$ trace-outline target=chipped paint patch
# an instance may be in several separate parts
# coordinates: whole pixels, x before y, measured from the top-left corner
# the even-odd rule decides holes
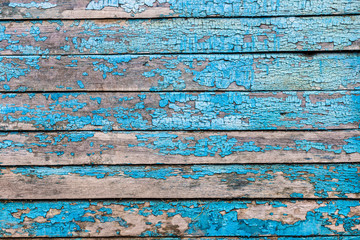
[[[89,4],[87,5],[86,9],[89,10],[100,10],[106,7],[113,7],[122,8],[125,12],[130,13],[140,13],[145,11],[148,7],[152,7],[156,1],[157,2],[161,4],[166,2],[166,0],[114,0],[110,1],[104,0],[91,0]]]
[[[53,4],[49,2],[47,1],[49,0],[46,0],[42,2],[37,2],[33,1],[29,3],[17,2],[11,1],[9,4],[10,7],[17,8],[33,8],[44,9],[48,9],[57,7],[57,4]]]

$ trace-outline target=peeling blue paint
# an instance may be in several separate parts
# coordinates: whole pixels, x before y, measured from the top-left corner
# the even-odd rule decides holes
[[[15,2],[13,2],[13,1],[9,3],[9,6],[15,8],[33,8],[46,9],[53,8],[57,6],[57,4],[53,4],[49,2],[47,1],[49,0],[46,0],[42,2],[37,2],[33,1],[29,3]]]
[[[270,181],[275,180],[279,173],[289,181],[304,181],[312,185],[314,190],[313,197],[327,198],[331,194],[341,198],[347,198],[349,194],[360,194],[360,185],[359,178],[360,164],[348,164],[336,165],[332,164],[322,165],[298,165],[294,164],[290,165],[273,164],[272,165],[194,165],[187,167],[180,167],[175,165],[170,167],[166,166],[70,166],[51,168],[53,167],[17,167],[11,170],[14,174],[21,174],[25,176],[35,176],[40,179],[50,176],[75,175],[100,178],[111,177],[122,177],[140,179],[148,178],[165,180],[171,177],[175,177],[189,179],[198,180],[207,176],[217,176],[224,178],[236,175],[238,179],[244,178],[253,177],[254,181],[246,182],[250,185],[254,182]],[[303,193],[291,193],[288,197],[303,198]],[[62,156],[63,152],[57,152],[57,154]],[[220,178],[218,182],[223,182]],[[0,168],[2,171],[6,168]],[[224,184],[228,184],[226,180]]]
[[[254,141],[240,141],[233,137],[228,137],[228,134],[218,135],[213,135],[206,138],[197,138],[195,142],[193,138],[189,139],[183,138],[179,135],[160,132],[162,133],[141,133],[135,134],[139,143],[136,145],[130,144],[129,147],[145,147],[154,150],[158,150],[158,155],[174,155],[191,156],[191,155],[199,157],[208,156],[214,156],[218,155],[224,157],[239,152],[264,152],[277,150],[290,151],[304,151],[308,152],[312,149],[320,150],[324,152],[345,153],[360,153],[360,137],[352,137],[344,140],[348,144],[340,145],[333,145],[324,143],[319,141],[315,142],[307,140],[289,140],[294,142],[292,146],[279,146],[276,142],[272,145],[262,146],[257,146]]]
[[[304,51],[357,50],[360,32],[357,27],[360,23],[360,16],[337,16],[317,18],[310,17],[296,18],[237,18],[185,19],[181,18],[148,20],[129,20],[125,22],[115,21],[111,23],[87,20],[82,22],[74,21],[72,25],[69,21],[64,21],[64,27],[47,22],[36,21],[23,23],[11,22],[2,22],[0,29],[0,39],[5,38],[0,43],[0,51],[9,54],[15,53],[28,54],[74,54],[89,53],[93,54],[126,53],[228,53],[251,52],[284,51]],[[40,33],[43,37],[49,37],[44,41],[35,41],[31,46],[27,45],[29,41],[31,27],[35,25],[40,28]],[[57,41],[56,46],[49,42],[55,32]],[[21,25],[22,32],[13,33],[13,29],[17,29]],[[5,30],[11,34],[4,34]],[[72,39],[71,43],[66,39]]]
[[[235,0],[219,1],[214,1],[194,0],[190,1],[172,0],[110,0],[91,0],[86,7],[87,10],[101,10],[105,8],[119,8],[127,13],[131,13],[131,16],[137,16],[141,13],[145,12],[153,7],[154,3],[163,4],[169,9],[169,13],[164,13],[159,16],[165,17],[170,16],[193,17],[197,17],[220,16],[224,17],[247,16],[292,15],[314,14],[318,15],[342,12],[351,13],[359,13],[359,4],[355,1],[325,1],[327,2],[313,0],[310,5],[307,1],[298,1],[294,0],[288,1],[284,0],[270,1]]]
[[[320,240],[313,235],[322,235],[321,240],[354,240],[359,233],[355,226],[359,224],[359,216],[350,214],[352,208],[359,208],[359,201],[347,201],[343,200],[329,201],[320,201],[307,211],[303,217],[293,216],[287,216],[295,219],[293,223],[281,222],[280,217],[276,217],[270,213],[263,219],[259,216],[249,219],[240,215],[235,211],[252,211],[251,209],[273,208],[275,213],[278,203],[282,204],[284,214],[294,214],[287,207],[294,203],[299,205],[313,203],[308,201],[296,201],[292,202],[286,201],[279,202],[275,201],[184,201],[90,201],[74,201],[8,202],[0,203],[0,216],[4,221],[0,221],[1,237],[11,236],[11,231],[16,230],[22,236],[49,237],[70,237],[96,235],[96,228],[87,231],[83,226],[87,223],[96,224],[94,219],[99,219],[101,223],[114,223],[119,224],[126,229],[132,223],[131,216],[146,219],[153,218],[152,222],[140,232],[138,236],[175,236],[174,231],[162,229],[162,226],[172,226],[176,229],[177,225],[171,225],[171,217],[178,215],[184,219],[188,219],[189,223],[185,225],[184,234],[191,236],[203,235],[207,237],[216,236],[240,236],[244,237],[264,235],[282,235],[281,240],[292,240],[288,236],[313,236],[306,240]],[[331,230],[334,224],[343,226],[345,230]],[[53,217],[46,214],[53,209],[58,211]],[[116,235],[115,229],[105,229],[112,234]],[[36,221],[37,217],[48,219],[48,221]],[[339,234],[343,236],[329,237],[323,235]],[[117,214],[110,214],[116,209],[125,209],[121,211],[117,210]],[[163,216],[170,219],[165,221],[158,216]],[[29,219],[34,221],[27,225]],[[104,211],[111,215],[104,215]],[[350,234],[354,236],[345,237]],[[332,224],[329,220],[334,221]]]
[[[114,129],[137,130],[194,130],[198,129],[225,130],[304,129],[320,129],[335,128],[342,126],[358,127],[360,120],[360,95],[357,91],[349,92],[342,91],[332,92],[313,92],[275,92],[247,93],[237,92],[215,93],[181,93],[177,92],[155,93],[146,93],[146,98],[131,94],[103,95],[100,102],[88,101],[99,95],[84,93],[60,93],[42,94],[46,98],[45,102],[41,94],[36,94],[36,98],[28,99],[38,103],[42,102],[47,105],[31,105],[25,104],[25,95],[19,94],[7,104],[4,100],[0,107],[0,113],[7,124],[30,123],[37,129],[62,129],[66,130],[91,129],[109,130]],[[7,95],[3,94],[2,99],[7,99]],[[311,146],[316,148],[315,143]],[[280,109],[275,111],[270,109]]]
[[[6,57],[0,57],[0,81],[6,81],[13,91],[38,91],[42,90],[53,91],[54,84],[64,89],[83,89],[96,90],[98,87],[92,79],[101,77],[105,80],[102,87],[105,90],[133,90],[135,86],[139,91],[186,90],[247,90],[251,91],[260,90],[323,90],[356,89],[360,88],[360,84],[358,80],[358,73],[360,69],[360,54],[353,53],[351,54],[321,54],[310,57],[305,57],[299,54],[265,54],[243,55],[221,55],[217,54],[211,55],[198,54],[194,55],[173,55],[169,56],[155,55],[122,55],[116,56],[96,55],[68,56],[64,57],[58,56],[50,56],[43,60],[38,56]],[[62,80],[65,64],[71,73],[66,82]],[[52,84],[40,80],[48,79],[51,70]],[[49,61],[53,67],[49,69]],[[79,80],[84,84],[78,85]]]

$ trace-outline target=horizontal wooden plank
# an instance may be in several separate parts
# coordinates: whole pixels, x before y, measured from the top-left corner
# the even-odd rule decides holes
[[[158,1],[154,0],[133,2],[125,1],[83,0],[73,0],[69,1],[55,0],[4,0],[2,4],[0,19],[54,19],[109,18],[147,18],[170,17],[197,17],[220,16],[225,17],[254,16],[313,15],[346,14],[353,14],[360,13],[360,2],[357,0],[350,1],[342,0],[332,1],[312,0],[311,3],[306,1],[294,0],[264,1],[258,0],[254,1],[248,0],[209,1],[201,0],[164,0]]]
[[[345,236],[341,235],[343,236],[323,236],[301,237],[294,236],[284,237],[268,237],[270,236],[264,237],[192,237],[162,237],[159,239],[159,237],[133,237],[129,238],[125,237],[122,237],[122,239],[127,240],[160,240],[160,239],[167,240],[358,240],[359,236]],[[84,238],[80,238],[78,239],[89,240],[107,240],[112,237],[105,237],[107,238],[100,237],[88,238],[90,237],[86,237]],[[43,237],[45,238],[33,238],[31,239],[40,240],[44,239],[61,240],[66,240],[70,238],[60,238],[54,237],[56,238]]]
[[[209,132],[100,132],[81,131],[83,132],[60,132],[0,133],[0,165],[48,165],[119,164],[172,164],[243,163],[317,163],[360,162],[360,131],[342,131],[300,132],[296,131],[288,132]]]
[[[308,129],[342,129],[359,128],[360,116],[360,91],[338,91],[334,92],[316,91],[298,92],[232,92],[212,93],[208,92],[196,93],[167,92],[161,93],[44,93],[0,94],[0,130],[80,130],[184,130],[243,130]]]
[[[360,16],[350,16],[287,18],[246,18],[176,19],[135,20],[55,21],[34,21],[18,22],[6,21],[0,23],[0,51],[1,55],[22,54],[84,54],[89,53],[96,54],[129,53],[228,53],[251,52],[286,51],[316,51],[339,50],[360,50]]]
[[[283,200],[279,201],[205,201],[195,200],[193,201],[59,201],[25,202],[6,202],[0,203],[0,215],[4,221],[0,221],[0,235],[8,237],[73,237],[82,236],[86,237],[117,236],[182,236],[186,237],[197,236],[242,236],[246,237],[253,236],[295,236],[330,235],[348,235],[359,236],[360,208],[360,202],[355,200],[311,201],[298,200],[294,201]],[[280,238],[280,240],[291,240],[286,238]],[[338,238],[348,240],[355,238]],[[322,240],[335,240],[323,238]]]
[[[301,165],[283,165],[279,164],[267,165],[189,165],[151,166],[78,166],[46,167],[42,166],[34,167],[0,167],[0,199],[90,199],[113,198],[155,198],[159,199],[166,198],[180,198],[184,199],[191,198],[197,199],[202,198],[360,198],[360,164],[322,165],[315,164]]]
[[[44,56],[0,57],[0,90],[5,91],[74,91],[78,90],[103,91],[153,91],[174,90],[178,91],[231,90],[336,90],[344,89],[349,90],[360,89],[360,53],[342,54],[319,54],[312,56],[293,54],[212,55],[98,55],[62,56]]]

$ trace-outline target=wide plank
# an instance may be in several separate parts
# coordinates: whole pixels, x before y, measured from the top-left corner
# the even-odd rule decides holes
[[[196,199],[205,198],[348,198],[360,198],[360,164],[312,164],[300,165],[296,164],[248,165],[203,165],[127,166],[73,166],[51,167],[40,166],[18,167],[0,167],[0,199],[91,199],[114,198],[155,198],[159,199],[166,198],[192,198]]]
[[[248,91],[265,90],[347,90],[360,89],[360,53],[347,53],[331,54],[325,54],[306,55],[300,54],[224,54],[206,55],[202,54],[190,55],[106,55],[54,56],[6,56],[0,57],[0,91],[11,91],[110,91],[185,91],[244,90]]]
[[[330,1],[314,0],[310,2],[298,0],[282,0],[274,1],[254,0],[229,0],[225,1],[191,0],[162,0],[158,1],[154,0],[132,2],[132,1],[83,0],[70,0],[66,1],[60,0],[4,0],[1,4],[0,19],[81,19],[85,18],[89,19],[96,18],[148,18],[171,17],[201,17],[218,16],[222,17],[257,16],[279,16],[290,15],[294,16],[305,15],[355,14],[360,13],[360,2],[356,0],[351,1],[343,0]]]
[[[82,131],[80,132],[34,132],[20,133],[16,132],[0,133],[0,165],[6,166],[35,165],[84,165],[149,164],[213,164],[256,163],[342,163],[360,162],[360,131],[318,131],[308,132],[296,131],[286,132],[282,131],[274,132],[269,131],[241,132],[118,132],[100,132]]]
[[[29,21],[21,22],[5,21],[0,23],[0,54],[4,55],[21,54],[105,54],[128,53],[235,53],[248,52],[303,51],[354,50],[360,50],[360,15],[352,16],[315,17],[304,17],[298,18],[290,17],[268,18],[233,18],[189,19],[182,18],[143,20],[87,20]]]
[[[150,236],[179,236],[186,237],[197,236],[241,236],[245,237],[254,236],[307,236],[350,235],[359,237],[360,233],[359,227],[360,217],[360,201],[351,200],[313,201],[306,200],[256,201],[203,201],[199,200],[183,201],[84,201],[4,202],[0,203],[0,217],[5,221],[0,221],[0,235],[5,237],[72,237],[139,236],[143,237]],[[348,240],[357,238],[338,238],[344,240]],[[333,239],[321,238],[319,240],[335,240]],[[286,238],[279,238],[283,240],[294,240]],[[318,240],[315,238],[307,240]]]
[[[204,92],[188,93],[184,92],[142,93],[36,93],[0,94],[0,130],[132,130],[241,130],[316,129],[358,129],[360,120],[360,91],[335,91],[330,92],[322,91],[296,91],[294,92],[222,92],[218,93]]]

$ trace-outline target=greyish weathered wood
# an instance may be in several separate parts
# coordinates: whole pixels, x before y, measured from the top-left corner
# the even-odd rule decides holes
[[[160,199],[167,198],[175,199],[180,198],[192,198],[196,199],[207,198],[350,198],[360,198],[360,164],[311,164],[303,165],[289,164],[283,165],[279,164],[265,165],[186,165],[152,166],[76,166],[50,167],[39,166],[31,167],[0,167],[0,199],[92,199],[115,198],[156,198]]]
[[[7,130],[146,130],[266,130],[289,129],[348,129],[359,128],[360,116],[360,91],[298,91],[294,92],[226,92],[215,93],[205,92],[197,93],[175,92],[153,93],[34,93],[0,94],[0,130]]]
[[[0,23],[0,54],[4,55],[21,54],[82,54],[89,53],[93,54],[136,53],[234,53],[247,52],[302,51],[353,50],[360,50],[360,15],[353,16],[315,17],[304,17],[298,18],[290,17],[268,18],[233,18],[189,19],[180,18],[174,19],[132,20],[113,20],[37,21],[15,22],[4,21]]]
[[[0,215],[4,221],[0,221],[0,237],[108,237],[133,236],[142,237],[151,236],[155,237],[164,236],[196,237],[203,236],[241,236],[245,237],[254,236],[313,236],[309,238],[264,238],[260,240],[357,240],[360,234],[360,202],[355,200],[309,201],[300,200],[260,201],[203,201],[199,200],[185,201],[66,201],[4,202],[0,203]],[[343,238],[337,238],[340,236],[349,235],[355,237]],[[330,236],[335,234],[336,238],[324,238]],[[314,235],[323,236],[320,238],[313,237]]]
[[[0,133],[0,165],[71,165],[94,164],[186,164],[247,163],[335,163],[360,162],[360,131],[328,131],[300,132],[296,131],[290,132],[257,132],[155,132],[95,132],[83,131],[81,132],[46,132],[24,133]]]
[[[0,58],[0,91],[81,91],[85,90],[96,91],[151,91],[174,90],[178,91],[233,90],[335,90],[345,89],[350,90],[360,87],[360,53],[326,54],[309,56],[301,54],[280,54],[222,55],[218,54],[214,55],[115,55],[108,56],[102,55],[60,56],[27,56],[15,57],[9,56]]]
[[[225,1],[193,0],[164,0],[130,1],[78,0],[6,0],[2,0],[0,7],[0,19],[64,19],[118,18],[147,18],[170,17],[198,17],[219,16],[221,17],[254,16],[313,15],[348,14],[353,14],[360,13],[360,2],[356,0],[349,1],[345,0],[328,1],[320,0],[305,1],[297,0],[280,0],[276,1],[256,0],[229,0]]]

